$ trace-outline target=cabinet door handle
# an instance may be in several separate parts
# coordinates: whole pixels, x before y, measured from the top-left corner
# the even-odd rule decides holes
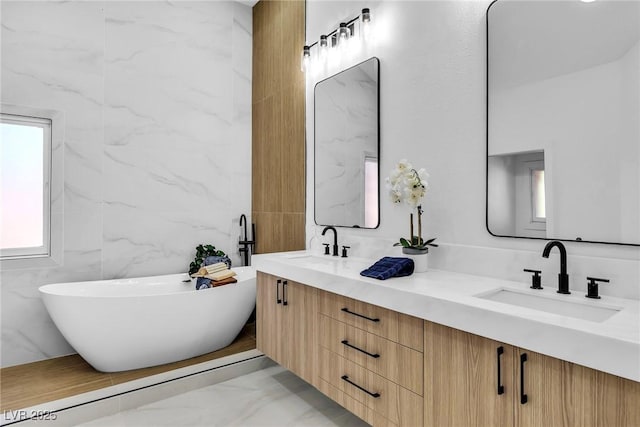
[[[351,311],[346,307],[345,307],[340,310],[342,311],[352,315],[360,317],[373,322],[378,322],[381,320],[378,318],[372,318],[356,313]]]
[[[504,347],[500,345],[497,349],[497,394],[499,395],[504,394],[504,385],[502,385],[501,376],[501,356],[504,352]]]
[[[359,348],[349,343],[348,340],[342,340],[341,343],[348,347],[349,347],[365,354],[373,358],[378,358],[381,356],[378,354],[374,354],[370,353],[365,350]]]
[[[371,396],[375,398],[379,398],[380,397],[380,393],[373,393],[360,386],[353,382],[348,379],[350,378],[346,375],[344,375],[340,378],[343,380],[357,388]]]
[[[528,354],[524,353],[520,355],[520,403],[524,405],[528,402],[528,397],[526,393],[525,395],[524,389],[525,385],[524,384],[524,365],[527,360],[527,355]]]
[[[283,288],[282,295],[283,295],[282,302],[284,306],[288,305],[288,303],[286,295],[286,287],[288,283],[288,281],[287,280],[283,280],[282,285],[282,290]]]
[[[280,287],[281,281],[279,278],[276,283],[276,303],[279,304],[283,301],[281,299],[280,296]]]

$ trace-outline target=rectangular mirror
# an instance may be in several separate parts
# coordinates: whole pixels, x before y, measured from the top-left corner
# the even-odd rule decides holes
[[[497,0],[487,10],[487,229],[495,236],[551,239],[632,245],[640,244],[640,1],[547,1]]]
[[[364,228],[376,228],[379,222],[379,61],[376,57],[364,62],[317,83],[314,90],[315,168],[314,192],[315,196],[315,222],[319,225],[327,225]]]

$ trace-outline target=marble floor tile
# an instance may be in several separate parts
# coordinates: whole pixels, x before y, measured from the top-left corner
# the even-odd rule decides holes
[[[145,405],[135,409],[121,412],[114,415],[94,420],[80,425],[82,427],[206,426],[368,426],[365,422],[353,415],[293,374],[279,366],[273,366],[244,376]]]

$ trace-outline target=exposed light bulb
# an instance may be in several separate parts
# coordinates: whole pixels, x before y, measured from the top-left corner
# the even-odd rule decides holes
[[[369,8],[363,8],[361,17],[362,21],[362,28],[361,26],[362,34],[362,39],[365,41],[371,41],[371,17]]]
[[[338,45],[340,45],[344,43],[348,40],[350,31],[349,30],[346,23],[341,23],[339,24],[338,35]]]
[[[305,45],[303,49],[301,61],[301,68],[302,72],[306,72],[309,70],[311,61],[311,57],[310,46]]]
[[[320,37],[318,55],[319,55],[319,59],[322,63],[326,62],[326,61],[328,54],[328,48],[329,50],[327,36],[325,35],[321,35]]]

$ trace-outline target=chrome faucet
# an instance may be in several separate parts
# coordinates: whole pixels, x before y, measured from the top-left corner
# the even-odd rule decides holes
[[[561,242],[557,241],[552,241],[547,243],[543,250],[542,257],[549,258],[549,253],[553,247],[557,247],[560,252],[560,272],[558,275],[558,293],[563,294],[570,294],[569,287],[569,277],[567,273],[567,254],[565,246]]]
[[[333,256],[338,256],[338,251],[337,234],[337,230],[332,226],[328,226],[324,228],[322,232],[322,236],[324,236],[328,230],[332,230],[334,233],[333,253]]]

